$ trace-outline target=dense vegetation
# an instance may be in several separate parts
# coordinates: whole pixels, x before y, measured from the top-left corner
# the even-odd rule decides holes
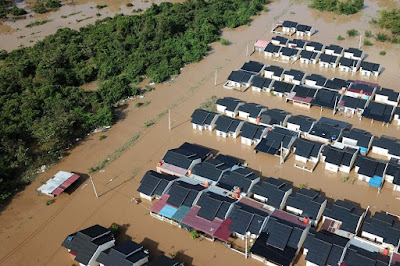
[[[15,5],[13,1],[0,0],[0,19],[6,18],[7,14],[9,14],[15,16],[23,15],[27,13],[24,9],[18,8]]]
[[[58,30],[56,34],[49,36],[32,47],[15,50],[8,54],[4,51],[0,52],[0,124],[0,200],[6,199],[19,184],[22,176],[26,175],[28,170],[57,160],[65,148],[94,128],[100,126],[110,125],[115,119],[113,105],[119,100],[138,93],[134,85],[146,76],[155,82],[161,82],[178,73],[180,68],[185,64],[201,60],[209,49],[209,43],[219,40],[220,30],[225,27],[236,27],[243,24],[249,23],[251,15],[257,14],[266,0],[190,0],[180,4],[163,3],[158,6],[153,4],[143,15],[119,16],[104,19],[77,31],[66,28]],[[101,82],[98,91],[86,92],[78,87],[95,79]]]
[[[310,7],[322,11],[326,11],[335,12],[335,13],[348,15],[357,13],[359,11],[363,8],[364,4],[364,0],[311,0],[311,2]]]
[[[392,36],[389,36],[383,33],[377,33],[376,37],[378,41],[391,41],[394,43],[400,43],[400,9],[394,9],[390,10],[381,10],[380,13],[379,17],[371,21],[378,26],[383,29],[389,30]]]

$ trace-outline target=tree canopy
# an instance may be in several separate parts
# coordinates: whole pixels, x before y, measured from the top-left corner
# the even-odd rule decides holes
[[[118,15],[113,18],[106,18],[77,31],[67,28],[59,29],[56,34],[47,37],[33,46],[8,52],[0,52],[0,145],[0,201],[6,199],[20,182],[25,171],[57,160],[61,154],[76,138],[80,138],[96,127],[113,124],[115,117],[113,106],[117,101],[128,96],[138,94],[134,84],[147,77],[156,82],[163,82],[172,75],[178,74],[182,65],[201,60],[210,48],[209,44],[219,39],[221,29],[225,27],[235,27],[250,22],[250,18],[261,10],[264,0],[190,0],[183,3],[165,3],[154,5],[141,15],[128,16]],[[80,86],[95,80],[100,80],[100,85],[98,91],[83,91]]]
[[[359,11],[363,8],[364,4],[364,0],[312,0],[310,6],[312,8],[314,8],[321,11],[326,11],[335,12],[335,13],[348,15],[357,13]]]

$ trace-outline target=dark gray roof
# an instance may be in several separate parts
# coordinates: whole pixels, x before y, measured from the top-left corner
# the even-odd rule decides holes
[[[315,97],[311,102],[312,105],[315,105],[328,108],[331,109],[333,109],[335,104],[335,101],[338,102],[340,98],[340,94],[339,94],[336,92],[324,89],[319,89]]]
[[[255,175],[253,171],[247,168],[238,168],[232,171],[225,172],[222,177],[216,185],[224,189],[231,191],[236,187],[240,188],[241,192],[248,193],[250,187],[253,181],[259,177]]]
[[[289,93],[292,89],[294,85],[292,84],[281,81],[274,81],[273,86],[272,84],[272,89],[274,92],[285,93]]]
[[[366,217],[364,221],[362,226],[362,230],[371,234],[379,236],[383,238],[383,242],[391,244],[396,247],[398,245],[400,238],[400,221],[393,216],[389,215],[384,212],[376,212],[373,217]]]
[[[303,132],[310,132],[308,131],[312,128],[311,127],[316,120],[310,117],[302,115],[295,115],[297,116],[293,116],[289,117],[288,122],[289,123],[295,124],[300,126],[300,130]]]
[[[275,53],[281,52],[280,51],[282,47],[280,46],[274,45],[274,44],[270,42],[269,44],[268,42],[268,44],[264,50],[264,52]]]
[[[343,47],[336,45],[328,45],[330,46],[326,46],[325,49],[326,50],[333,50],[334,52],[334,53],[338,54],[343,53],[341,52],[345,49]]]
[[[63,241],[62,246],[68,249],[77,254],[75,260],[78,262],[86,265],[91,259],[98,248],[100,246],[115,239],[111,231],[99,225],[95,225],[70,235]]]
[[[205,110],[200,109],[196,109],[191,116],[192,119],[191,122],[192,123],[199,125],[209,125],[214,118],[217,114],[216,113]]]
[[[306,44],[306,47],[314,47],[314,51],[319,51],[321,52],[324,46],[322,43],[316,42],[310,42]]]
[[[282,145],[283,148],[290,148],[291,141],[297,137],[298,133],[294,131],[279,127],[275,127],[267,133],[266,137],[262,139],[260,143],[255,147],[255,151],[259,151],[265,153],[273,155],[277,154]]]
[[[345,122],[324,117],[322,117],[318,122],[314,124],[309,133],[312,135],[334,140],[338,139],[340,136],[342,131],[350,128],[350,124]]]
[[[356,57],[361,57],[361,56],[363,52],[362,50],[355,48],[349,48],[344,51],[345,52],[354,54],[352,55]]]
[[[199,192],[203,190],[205,187],[199,184],[193,184],[185,182],[181,180],[178,180],[172,184],[168,192],[169,196],[170,195],[167,201],[168,204],[174,206],[178,208],[182,206],[192,207],[193,202],[197,196]]]
[[[393,91],[395,90],[385,88],[381,88],[381,89],[376,91],[376,94],[379,95],[383,95],[388,97],[388,100],[397,102],[399,99],[399,92]]]
[[[257,74],[263,69],[264,65],[264,64],[259,62],[253,61],[248,61],[250,62],[246,62],[241,68],[241,70],[249,72],[253,74]]]
[[[250,118],[257,118],[262,110],[267,108],[265,106],[255,103],[246,103],[243,105],[239,106],[238,110],[243,112],[248,113]]]
[[[395,114],[400,115],[400,107],[396,107],[394,113]]]
[[[279,209],[282,202],[284,196],[287,191],[291,189],[291,187],[285,183],[285,181],[271,177],[268,178],[255,184],[253,188],[252,193],[259,195],[268,199],[267,204],[275,208]]]
[[[371,95],[374,92],[376,88],[375,87],[368,84],[362,83],[358,83],[354,84],[354,82],[349,89],[349,91],[356,92],[361,92],[362,90],[363,94]]]
[[[106,266],[131,266],[136,263],[140,260],[149,256],[148,254],[143,251],[143,246],[131,240],[127,240],[121,244],[113,247],[101,252],[99,256],[96,261]]]
[[[284,73],[284,75],[288,75],[293,76],[293,79],[299,81],[301,81],[305,76],[305,72],[293,69],[289,70],[286,70]]]
[[[302,24],[298,24],[296,28],[297,30],[297,31],[301,32],[305,32],[311,30],[312,27],[307,25]]]
[[[216,130],[227,133],[230,132],[235,132],[238,127],[241,123],[244,123],[240,120],[236,119],[225,116],[219,116],[217,120],[216,121]]]
[[[400,140],[390,136],[383,135],[379,138],[375,137],[373,142],[373,146],[375,146],[387,149],[389,152],[389,154],[400,156]]]
[[[238,106],[238,105],[242,103],[242,101],[236,98],[230,97],[225,97],[217,100],[216,103],[218,105],[225,106],[226,108],[226,110],[231,111],[233,112]]]
[[[286,205],[303,211],[301,215],[303,217],[307,217],[314,220],[316,219],[319,211],[326,199],[322,196],[316,191],[306,189],[302,188],[298,192],[290,194],[287,200]]]
[[[300,57],[303,58],[311,60],[311,59],[315,59],[317,57],[318,53],[316,52],[304,50],[302,50],[300,54]]]
[[[214,181],[218,181],[221,176],[223,172],[231,168],[233,166],[228,166],[223,162],[216,159],[210,159],[198,164],[193,167],[192,172],[194,174],[201,177],[209,179]]]
[[[333,164],[339,166],[341,165],[350,166],[351,162],[351,160],[356,152],[357,152],[357,150],[349,147],[345,147],[344,149],[340,149],[329,145],[330,146],[326,146],[323,152],[323,154],[325,157],[325,162]]]
[[[265,219],[269,214],[268,212],[265,212],[251,206],[245,204],[241,202],[234,203],[234,205],[230,213],[229,212],[228,218],[232,219],[232,222],[229,228],[232,231],[244,235],[248,232],[258,235],[260,232]]]
[[[346,57],[341,57],[339,61],[339,63],[341,66],[352,67],[356,67],[358,63],[358,60],[354,59],[344,58]]]
[[[152,196],[154,195],[161,196],[166,187],[169,183],[170,182],[176,178],[175,176],[165,174],[161,174],[152,170],[148,171],[147,171],[140,182],[140,185],[137,191],[144,194],[148,196]]]
[[[357,146],[361,147],[368,148],[370,143],[374,136],[369,132],[361,129],[355,128],[350,129],[352,130],[345,130],[343,133],[343,137],[345,137],[353,140],[357,140]]]
[[[334,79],[328,79],[325,84],[324,87],[331,90],[338,91],[344,88],[345,89],[349,87],[351,83],[348,81],[342,79],[336,78],[332,78]]]
[[[200,207],[200,209],[197,215],[198,216],[210,221],[214,220],[214,218],[224,219],[227,212],[232,203],[237,200],[208,191],[207,192],[203,192],[196,204]]]
[[[320,86],[324,86],[327,81],[327,78],[321,75],[316,74],[313,74],[306,76],[305,80],[311,80],[316,82],[316,85]]]
[[[172,259],[167,257],[164,255],[160,255],[155,259],[148,263],[147,266],[178,266],[179,263],[176,261]]]
[[[364,175],[369,177],[378,176],[383,177],[383,174],[386,167],[386,162],[381,161],[370,157],[359,155],[358,154],[355,164],[358,168],[359,166],[358,174]]]
[[[306,239],[304,243],[304,248],[308,250],[308,252],[305,258],[307,262],[308,261],[313,263],[317,265],[338,265],[345,246],[349,240],[345,238],[325,231],[319,231],[311,230],[308,234]]]
[[[278,41],[280,45],[285,45],[287,44],[289,40],[287,38],[280,36],[276,36],[271,39],[273,41]]]
[[[268,88],[271,84],[273,81],[272,79],[260,77],[259,76],[255,76],[252,82],[252,86],[254,87],[261,88]]]
[[[287,116],[290,116],[290,113],[280,109],[270,109],[260,114],[261,123],[267,124],[270,125],[278,125],[283,123]]]
[[[285,71],[282,67],[276,66],[271,66],[273,65],[265,67],[264,71],[269,71],[274,73],[274,76],[278,76],[280,77],[283,73]]]
[[[262,135],[266,128],[266,127],[249,123],[245,122],[241,130],[241,137],[247,138],[250,139],[257,139],[257,140],[261,139]]]
[[[373,72],[374,71],[378,71],[380,67],[380,64],[368,62],[366,61],[362,61],[360,66],[361,66],[362,69],[365,70]]]
[[[400,161],[399,159],[392,158],[389,162],[385,173],[386,175],[390,175],[394,177],[393,182],[393,184],[400,185]]]
[[[281,50],[282,55],[285,56],[290,56],[288,57],[295,55],[297,55],[299,52],[299,50],[294,48],[287,47],[283,47]]]
[[[364,111],[362,115],[364,117],[379,121],[386,122],[386,123],[391,122],[394,109],[394,106],[371,101],[367,107]]]
[[[312,88],[307,86],[295,85],[294,89],[291,91],[296,93],[295,97],[306,98],[313,98],[317,92],[317,90],[316,88]]]
[[[319,154],[321,149],[322,143],[309,140],[305,139],[298,138],[294,143],[294,147],[296,148],[294,154],[303,157],[308,158],[312,157],[317,158]]]
[[[356,233],[357,226],[360,219],[365,211],[366,210],[356,207],[353,203],[346,201],[338,200],[333,204],[327,204],[325,209],[323,215],[342,222],[340,229],[352,233]]]
[[[365,99],[360,98],[356,98],[349,96],[343,95],[343,96],[339,102],[338,105],[354,109],[363,109],[365,108],[367,104],[367,100]]]
[[[211,155],[211,150],[208,149],[195,144],[186,143],[186,142],[179,147],[179,148],[168,150],[164,156],[162,160],[166,163],[185,169],[188,169],[193,161],[199,159],[204,160],[210,153]]]
[[[377,252],[371,252],[364,249],[362,249],[353,245],[350,245],[346,252],[343,260],[343,264],[351,266],[361,265],[366,266],[385,266],[389,265],[390,257]]]
[[[320,60],[322,62],[329,63],[333,63],[337,62],[337,58],[338,58],[337,56],[325,54],[321,54],[320,57],[319,61]]]
[[[297,27],[298,23],[298,22],[291,21],[287,20],[285,20],[282,24],[283,27],[291,27],[289,28],[293,27]]]
[[[216,161],[224,162],[224,164],[230,167],[233,167],[235,165],[239,165],[241,162],[241,160],[237,158],[227,155],[222,154],[218,154],[215,158]]]
[[[304,40],[300,39],[292,39],[294,40],[290,40],[288,43],[288,45],[289,47],[294,46],[300,48],[304,48],[306,44],[306,42]]]
[[[232,71],[228,78],[228,80],[235,82],[241,83],[245,83],[249,82],[252,76],[252,74],[248,72],[240,70],[236,70],[238,71]]]

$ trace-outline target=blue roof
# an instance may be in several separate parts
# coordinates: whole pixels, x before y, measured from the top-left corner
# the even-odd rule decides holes
[[[178,209],[175,208],[168,205],[165,205],[158,214],[165,217],[169,218],[173,218],[172,217]]]
[[[372,178],[371,177],[368,183],[369,186],[374,186],[372,187],[380,188],[381,184],[382,184],[383,178],[379,176],[374,175]]]

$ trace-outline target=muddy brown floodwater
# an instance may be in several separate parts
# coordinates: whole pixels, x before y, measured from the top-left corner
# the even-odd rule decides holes
[[[336,199],[346,199],[358,202],[365,208],[370,205],[372,212],[382,210],[398,213],[400,204],[389,185],[385,185],[380,194],[362,182],[340,182],[343,174],[326,172],[322,162],[312,174],[293,167],[293,156],[281,166],[277,158],[254,153],[252,148],[241,145],[240,139],[225,139],[216,137],[215,132],[201,132],[192,130],[190,116],[193,110],[212,95],[237,97],[249,102],[257,102],[272,108],[283,108],[295,114],[304,114],[317,118],[322,115],[332,117],[332,112],[313,107],[309,110],[299,109],[265,93],[256,94],[249,91],[242,93],[223,89],[222,85],[231,71],[237,69],[246,61],[251,59],[273,64],[279,64],[256,54],[246,58],[246,45],[257,39],[270,39],[273,17],[278,16],[278,20],[290,19],[315,26],[319,32],[311,38],[327,44],[336,42],[337,34],[345,35],[347,29],[353,28],[364,30],[371,26],[367,22],[384,1],[366,1],[366,7],[363,14],[344,18],[309,10],[304,2],[291,5],[289,1],[280,0],[269,5],[270,11],[255,18],[251,26],[244,26],[234,30],[224,30],[223,34],[232,44],[224,47],[215,42],[209,55],[203,61],[185,67],[180,75],[171,82],[155,85],[155,90],[145,95],[145,99],[136,99],[122,108],[123,118],[104,134],[108,137],[100,141],[96,134],[90,135],[57,164],[53,166],[13,199],[10,205],[0,213],[0,265],[69,265],[73,263],[66,250],[59,245],[68,234],[97,223],[108,227],[114,222],[128,227],[126,232],[135,242],[142,242],[153,254],[158,250],[168,254],[180,251],[179,257],[191,265],[262,265],[253,259],[247,259],[215,242],[191,240],[187,232],[152,218],[148,214],[150,203],[143,203],[138,205],[131,203],[131,198],[139,196],[136,190],[140,180],[147,170],[153,169],[168,149],[176,147],[186,141],[200,144],[246,160],[251,168],[261,171],[264,177],[273,176],[290,181],[296,186],[307,184],[309,188],[321,189],[327,196]],[[44,205],[48,197],[36,195],[36,187],[60,170],[87,173],[89,167],[96,166],[140,131],[141,135],[137,142],[117,159],[104,168],[104,172],[98,172],[92,175],[100,197],[96,198],[88,179],[69,194],[63,193],[49,206]],[[378,55],[381,43],[365,49],[369,60],[383,64],[385,70],[377,80],[371,80],[389,88],[398,89],[399,78],[398,71],[400,56],[398,48],[385,46],[388,54],[384,57]],[[367,120],[360,121],[336,115],[335,119],[347,121],[358,127],[365,128],[377,135],[386,134],[399,137],[399,129],[392,125],[383,128],[380,123],[371,123]],[[348,77],[333,71],[321,72],[318,67],[304,68],[297,64],[291,65],[283,64],[284,68],[294,68],[327,75]],[[165,115],[154,125],[148,128],[143,127],[145,121],[154,119],[171,108],[172,129],[168,131],[168,119]],[[355,37],[341,44],[345,46],[354,46],[359,43]],[[137,101],[151,101],[150,105],[138,108],[134,106]],[[214,87],[214,72],[218,69],[218,85]],[[355,178],[355,173],[351,172],[350,179]],[[302,257],[298,265],[305,264]]]

